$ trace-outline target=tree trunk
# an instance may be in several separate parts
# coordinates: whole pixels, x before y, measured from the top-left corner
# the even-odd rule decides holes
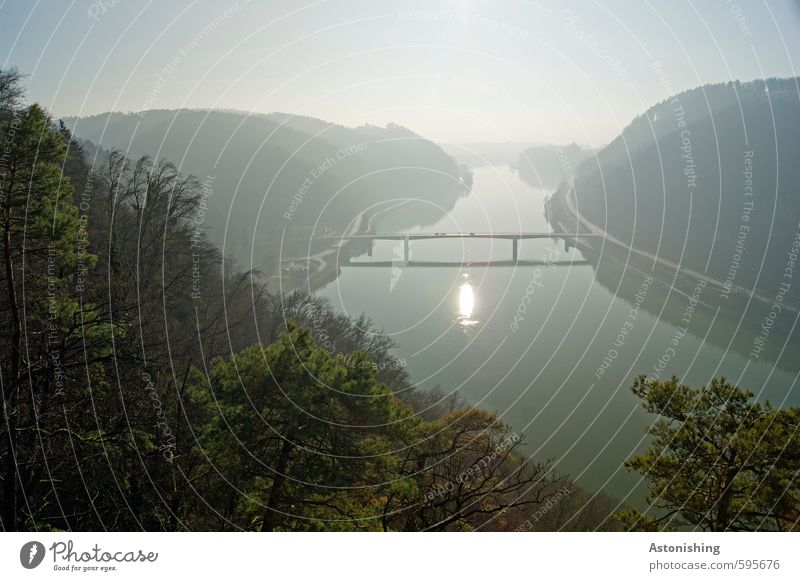
[[[18,470],[16,452],[16,415],[19,411],[18,407],[19,397],[18,391],[20,360],[21,324],[16,295],[11,248],[11,209],[6,209],[3,240],[5,273],[8,292],[8,298],[12,322],[12,339],[9,368],[6,380],[7,389],[3,394],[3,405],[4,419],[8,433],[7,444],[7,455],[5,464],[4,489],[3,525],[6,531],[17,531],[17,500]]]
[[[716,516],[714,524],[714,531],[717,532],[725,531],[730,524],[730,506],[733,494],[733,482],[738,472],[738,467],[734,465],[729,465],[725,473],[724,488],[717,502]]]
[[[282,490],[286,480],[285,476],[289,458],[294,445],[291,441],[294,433],[290,433],[282,442],[281,449],[275,471],[276,472],[270,492],[269,498],[263,514],[261,532],[268,532],[273,531],[275,526],[275,519],[277,508]]]

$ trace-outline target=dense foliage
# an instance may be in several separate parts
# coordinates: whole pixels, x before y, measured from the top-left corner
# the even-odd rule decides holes
[[[635,383],[632,391],[642,399],[645,410],[659,416],[650,429],[653,444],[647,452],[630,460],[627,465],[641,474],[650,484],[648,515],[632,509],[617,515],[627,529],[662,530],[690,528],[713,531],[798,530],[800,523],[800,408],[773,409],[769,404],[753,401],[753,394],[730,384],[723,379],[713,379],[706,388],[699,389],[684,385],[675,378],[665,381],[653,381],[640,376]]]

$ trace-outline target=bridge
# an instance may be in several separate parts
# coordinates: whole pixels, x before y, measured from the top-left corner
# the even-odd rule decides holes
[[[447,267],[462,267],[466,266],[478,268],[491,267],[570,267],[592,264],[587,260],[570,260],[550,262],[543,260],[503,260],[481,261],[418,261],[410,260],[403,263],[403,268],[422,267],[432,267],[436,268]],[[351,260],[338,266],[345,267],[364,268],[377,267],[394,267],[398,265],[392,261],[355,261]]]
[[[565,250],[576,247],[579,239],[604,238],[599,234],[536,232],[436,232],[432,233],[384,234],[361,234],[337,236],[328,236],[315,238],[315,240],[337,241],[356,240],[369,242],[368,255],[372,257],[372,243],[377,240],[387,240],[404,241],[404,261],[408,264],[410,256],[410,242],[417,240],[475,239],[503,239],[512,241],[511,256],[511,263],[518,263],[518,248],[520,240],[539,239],[560,239],[564,241]]]

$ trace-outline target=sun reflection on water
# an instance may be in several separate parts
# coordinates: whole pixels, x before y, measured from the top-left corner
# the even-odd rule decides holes
[[[459,325],[464,328],[470,327],[475,325],[479,322],[472,318],[475,308],[475,293],[473,287],[467,279],[459,288],[459,294],[458,315],[457,320]],[[469,275],[463,275],[466,280]]]

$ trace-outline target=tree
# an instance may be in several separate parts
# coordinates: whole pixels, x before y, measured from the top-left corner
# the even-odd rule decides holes
[[[376,381],[374,364],[358,351],[343,361],[315,344],[309,329],[293,327],[270,345],[249,347],[228,360],[217,358],[207,377],[196,371],[191,391],[192,397],[206,413],[195,453],[204,458],[209,470],[194,484],[221,519],[214,526],[264,530],[463,530],[508,528],[508,513],[518,514],[549,500],[566,482],[553,476],[546,466],[528,461],[516,453],[522,439],[490,412],[462,409],[429,423],[415,416],[390,389]]]
[[[24,95],[24,89],[21,84],[21,80],[25,77],[15,69],[0,69],[0,110],[4,113],[13,111],[18,108],[20,98]]]
[[[477,409],[460,409],[437,420],[421,425],[414,445],[403,452],[403,474],[412,486],[406,486],[396,493],[390,493],[385,501],[383,524],[385,530],[424,531],[506,530],[513,520],[508,513],[522,515],[530,508],[544,503],[565,486],[566,479],[553,474],[547,465],[534,462],[521,456],[522,437],[514,432],[493,413]]]
[[[774,409],[767,403],[752,401],[753,393],[728,384],[724,378],[714,379],[707,387],[698,389],[683,385],[674,377],[667,381],[651,381],[642,376],[635,380],[633,392],[642,399],[644,409],[661,417],[651,426],[652,447],[643,454],[634,457],[625,464],[640,473],[649,483],[650,491],[648,498],[653,514],[643,514],[633,509],[615,516],[628,529],[660,530],[689,527],[712,531],[798,530],[800,515],[800,414],[799,408]]]
[[[374,368],[362,354],[355,354],[346,364],[315,344],[307,329],[292,328],[271,345],[248,347],[228,361],[218,358],[213,363],[208,379],[196,372],[192,394],[209,412],[198,442],[214,473],[204,488],[225,519],[242,528],[262,530],[360,530],[377,528],[381,509],[376,491],[391,485],[395,476],[392,446],[406,439],[419,423],[389,389],[374,380]]]
[[[2,369],[3,429],[5,439],[3,482],[3,528],[14,531],[19,526],[18,490],[34,473],[27,459],[19,455],[18,438],[34,438],[33,427],[38,421],[37,416],[49,412],[54,397],[63,392],[67,373],[66,351],[74,347],[80,335],[77,331],[78,304],[70,294],[70,284],[74,277],[77,254],[75,250],[80,234],[77,212],[72,202],[73,188],[60,169],[66,155],[66,147],[62,135],[53,128],[52,120],[38,104],[19,109],[16,105],[21,92],[15,85],[14,72],[0,74],[0,138],[4,145],[0,183],[0,225],[2,229],[2,272],[0,276],[0,290],[3,296],[1,345]]]

